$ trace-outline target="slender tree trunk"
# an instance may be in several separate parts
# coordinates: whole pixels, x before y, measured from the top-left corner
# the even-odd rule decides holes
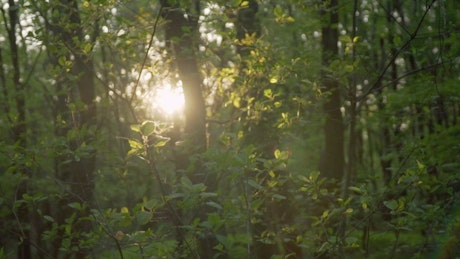
[[[398,151],[401,144],[397,139],[397,135],[399,134],[399,128],[397,125],[392,127],[385,119],[381,128],[382,129],[383,149],[381,155],[381,159],[380,163],[382,168],[384,185],[388,187],[391,185],[392,177],[393,177],[391,168],[392,160],[390,153],[392,152],[394,145]],[[395,32],[393,26],[393,12],[396,11],[396,2],[389,1],[387,4],[387,15],[386,17],[389,29],[388,36],[388,44],[390,48],[390,53],[391,57],[394,57],[398,51],[394,42],[394,34]],[[389,66],[390,71],[390,77],[389,81],[392,82],[391,87],[391,91],[397,91],[397,87],[398,83],[397,79],[398,75],[398,67],[394,58]],[[378,107],[381,111],[385,110],[386,104],[383,98],[382,93],[383,89],[378,92]],[[382,56],[382,60],[385,60],[385,42],[383,38],[381,40]],[[381,85],[383,83],[379,81],[378,84]],[[380,85],[377,89],[382,89]]]
[[[23,176],[23,180],[19,184],[16,195],[16,199],[22,199],[24,194],[26,194],[28,189],[29,171],[25,163],[25,159],[27,159],[26,122],[25,89],[24,85],[21,81],[21,73],[19,51],[19,47],[17,41],[17,30],[19,23],[19,15],[20,5],[13,0],[8,0],[9,9],[8,10],[8,23],[4,25],[7,32],[12,66],[12,72],[11,82],[13,87],[12,96],[8,96],[9,94],[6,83],[6,79],[2,70],[2,80],[5,85],[3,91],[6,98],[9,97],[13,99],[15,104],[15,110],[17,114],[16,118],[12,118],[9,112],[13,110],[8,105],[7,99],[4,107],[8,114],[6,114],[12,125],[11,131],[12,133],[12,139],[16,148],[15,152],[19,154],[23,158],[16,160],[16,169],[17,173]],[[18,243],[18,258],[29,258],[32,256],[31,245],[31,228],[35,228],[29,222],[30,216],[30,212],[26,204],[15,210],[17,224],[21,234],[21,239]],[[3,8],[1,10],[6,22],[6,14]]]
[[[338,79],[334,75],[328,68],[337,57],[338,53],[337,41],[338,43],[338,0],[324,0],[322,12],[323,21],[322,30],[322,84],[324,91],[326,97],[323,104],[323,109],[325,116],[324,134],[325,138],[324,154],[322,158],[323,162],[320,169],[322,176],[340,181],[344,174],[344,129],[341,111],[341,99]]]
[[[386,121],[383,121],[381,127],[380,138],[382,141],[380,151],[380,164],[382,171],[382,175],[384,186],[389,186],[392,177],[391,166],[391,162],[392,164],[391,158],[388,154],[391,149],[391,132],[389,127]],[[383,99],[382,92],[383,91],[382,87],[382,83],[379,81],[377,86],[379,90],[378,89],[377,96],[377,106],[379,110],[383,112],[385,110],[386,104]],[[383,67],[383,63],[385,59],[385,42],[383,38],[380,39],[381,54],[382,66],[377,68],[380,69]]]
[[[349,120],[349,132],[348,155],[348,159],[347,168],[342,186],[342,196],[345,198],[347,194],[348,187],[353,176],[355,172],[356,167],[358,160],[358,144],[363,143],[358,140],[359,136],[356,127],[358,115],[357,95],[357,88],[356,72],[352,72],[348,94],[348,98],[350,103]],[[354,0],[354,5],[352,17],[353,17],[352,28],[352,33],[351,37],[353,41],[357,35],[357,20],[358,4],[358,0]],[[354,64],[356,60],[356,48],[353,42],[352,51],[352,64]]]

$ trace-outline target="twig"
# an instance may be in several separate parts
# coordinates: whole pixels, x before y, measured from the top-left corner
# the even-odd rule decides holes
[[[148,46],[144,56],[143,62],[140,69],[139,74],[130,99],[129,101],[131,104],[136,95],[136,92],[141,78],[142,72],[145,66],[148,56],[149,50],[151,49],[153,42],[154,37],[156,33],[157,27],[161,14],[163,10],[163,5],[160,5],[160,8],[156,17],[154,24],[153,29]]]
[[[382,89],[387,85],[379,86],[385,75],[388,70],[395,61],[401,52],[407,48],[410,44],[416,37],[417,34],[420,29],[422,24],[431,8],[436,0],[432,0],[432,2],[428,5],[427,6],[425,11],[417,26],[414,31],[410,34],[410,38],[399,48],[386,65],[373,84],[363,95],[357,98],[357,99],[360,103],[362,101],[375,90],[380,90]]]

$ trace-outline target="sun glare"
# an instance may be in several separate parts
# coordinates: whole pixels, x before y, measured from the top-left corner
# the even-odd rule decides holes
[[[184,98],[182,88],[178,87],[174,88],[167,84],[165,86],[159,87],[155,90],[153,101],[153,107],[155,110],[159,110],[166,115],[170,116],[176,113],[182,112],[184,108]]]

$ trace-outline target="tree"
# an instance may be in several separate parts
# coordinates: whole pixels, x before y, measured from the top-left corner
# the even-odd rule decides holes
[[[332,62],[337,59],[338,51],[337,43],[338,41],[338,29],[337,27],[339,22],[338,1],[333,0],[331,1],[323,1],[322,14],[323,23],[322,26],[322,36],[321,40],[322,46],[322,61],[323,67],[322,82],[326,99],[323,105],[325,120],[324,132],[325,140],[324,151],[320,170],[323,176],[340,181],[344,174],[344,132],[343,121],[341,111],[341,95],[338,81],[331,66]]]
[[[1,5],[0,50],[0,177],[0,258],[59,258],[70,257],[121,258],[134,257],[195,258],[410,257],[436,257],[442,246],[443,256],[458,257],[456,212],[460,190],[458,135],[460,131],[459,121],[458,4],[454,1],[270,1],[118,1],[34,0],[22,2],[3,0]],[[185,112],[165,113],[157,98],[167,99],[158,90],[167,84],[184,91]]]
[[[191,144],[197,152],[202,152],[206,150],[206,136],[205,107],[202,92],[202,81],[195,54],[197,49],[196,34],[198,27],[197,21],[200,10],[198,4],[198,2],[194,3],[193,10],[198,14],[187,13],[181,12],[181,5],[172,5],[167,1],[162,1],[163,15],[164,19],[168,22],[165,28],[166,33],[165,39],[170,46],[175,59],[174,63],[177,68],[178,75],[183,85],[185,104],[185,131],[191,141]]]
[[[185,102],[185,127],[184,127],[186,143],[188,150],[181,150],[176,158],[176,167],[180,170],[186,170],[191,162],[191,157],[204,153],[207,147],[206,132],[206,116],[205,105],[203,95],[201,73],[199,69],[195,52],[197,51],[197,44],[198,18],[200,11],[199,1],[194,1],[192,6],[188,12],[184,12],[180,4],[171,4],[169,0],[161,1],[162,8],[165,11],[161,14],[167,23],[165,27],[165,40],[169,46],[179,78],[182,82]],[[198,236],[198,253],[201,258],[214,258],[215,252],[214,248],[217,242],[211,233],[204,233]],[[203,183],[207,186],[209,191],[215,190],[215,182],[209,180],[198,160],[197,169],[193,169],[189,174],[191,181],[196,184]],[[208,210],[204,208],[199,208],[202,212],[197,216],[202,220],[206,219]],[[178,241],[182,243],[183,239]]]
[[[28,185],[29,170],[26,165],[27,149],[27,138],[26,134],[27,130],[26,115],[26,101],[25,94],[26,88],[23,82],[21,82],[22,70],[20,66],[21,60],[17,34],[17,30],[19,23],[19,16],[20,4],[11,0],[7,2],[9,6],[7,14],[3,7],[1,9],[7,35],[11,65],[12,76],[7,79],[7,74],[4,70],[3,50],[0,48],[1,81],[3,86],[3,94],[5,99],[4,110],[6,113],[6,118],[11,125],[8,132],[12,139],[15,147],[14,151],[20,158],[16,159],[14,167],[16,172],[21,178],[16,195],[20,198],[27,193]],[[23,207],[17,211],[13,212],[17,219],[18,226],[21,231],[24,238],[19,240],[18,253],[18,258],[28,258],[31,256],[30,231],[21,224],[28,221],[29,212],[27,208]],[[8,99],[12,97],[12,102]],[[13,87],[8,88],[9,85]]]

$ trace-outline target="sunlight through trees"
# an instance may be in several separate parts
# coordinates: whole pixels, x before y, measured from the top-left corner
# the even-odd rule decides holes
[[[157,1],[97,0],[0,0],[0,258],[214,258],[460,258],[460,144],[460,60],[460,2],[441,0],[322,0],[228,0],[161,0]]]

